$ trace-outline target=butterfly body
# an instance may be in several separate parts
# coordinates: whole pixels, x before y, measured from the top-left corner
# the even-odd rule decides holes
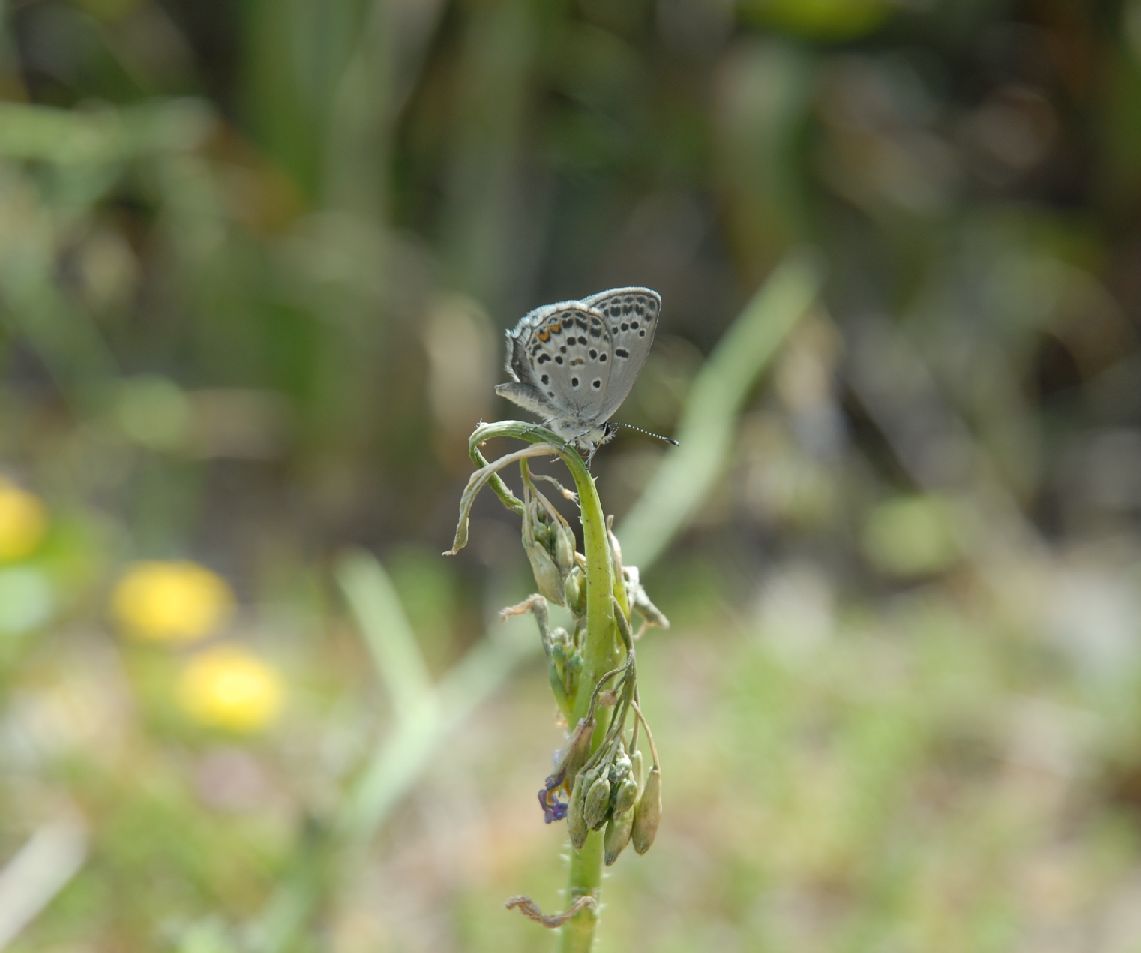
[[[641,287],[627,287],[600,292],[580,300],[566,301],[539,307],[525,315],[512,330],[507,331],[507,370],[512,380],[497,386],[496,393],[543,418],[546,425],[589,457],[614,434],[614,426],[607,423],[629,393],[651,347],[661,308],[661,297],[653,290]]]

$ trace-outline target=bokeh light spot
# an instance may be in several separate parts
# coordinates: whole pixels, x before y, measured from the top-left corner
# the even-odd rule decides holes
[[[204,651],[190,660],[180,676],[177,695],[180,705],[190,717],[204,725],[240,732],[256,731],[273,722],[279,716],[284,700],[284,683],[279,673],[258,656],[236,646],[220,646]]]
[[[126,572],[117,584],[112,595],[112,612],[118,623],[129,633],[142,639],[159,642],[182,643],[197,641],[218,629],[230,615],[234,602],[232,591],[224,580],[206,568],[189,561],[156,562],[138,562]]]

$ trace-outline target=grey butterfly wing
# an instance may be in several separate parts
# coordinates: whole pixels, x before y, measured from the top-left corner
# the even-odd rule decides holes
[[[549,400],[539,388],[529,346],[536,326],[547,314],[557,307],[548,305],[533,310],[520,319],[515,328],[506,330],[506,354],[505,369],[512,380],[495,386],[496,393],[538,416],[548,418],[559,414],[559,408]]]
[[[541,392],[532,386],[515,381],[498,384],[495,389],[496,394],[509,400],[528,411],[546,419],[559,414],[558,409],[545,400]]]
[[[651,289],[642,287],[626,287],[600,292],[584,299],[583,303],[604,316],[609,331],[613,361],[608,384],[604,392],[605,399],[599,410],[599,421],[605,421],[614,413],[629,393],[652,345],[661,309],[661,296]]]
[[[539,308],[525,316],[508,336],[507,370],[515,381],[497,386],[496,392],[533,412],[552,419],[559,430],[588,426],[596,422],[599,410],[605,404],[612,363],[611,345],[607,323],[603,315],[579,302],[569,301]]]

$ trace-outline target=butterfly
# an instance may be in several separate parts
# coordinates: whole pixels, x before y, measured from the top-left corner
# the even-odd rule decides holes
[[[619,426],[608,421],[629,393],[651,347],[662,307],[659,293],[644,287],[623,287],[600,292],[582,299],[540,306],[523,316],[513,330],[506,331],[507,349],[506,369],[512,380],[496,386],[496,393],[544,419],[546,425],[591,460],[596,449],[611,439]]]

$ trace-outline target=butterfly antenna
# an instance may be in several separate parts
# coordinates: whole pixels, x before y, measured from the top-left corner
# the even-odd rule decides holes
[[[616,426],[635,431],[641,434],[669,444],[673,446],[679,446],[679,442],[674,438],[658,434],[638,426],[626,423],[614,422]]]

